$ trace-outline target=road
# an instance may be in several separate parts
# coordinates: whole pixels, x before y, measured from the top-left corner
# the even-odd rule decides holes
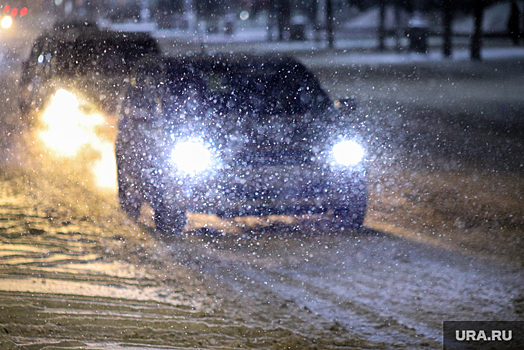
[[[226,348],[315,349],[440,348],[442,320],[524,320],[524,261],[522,231],[524,227],[523,132],[523,65],[512,60],[480,64],[465,63],[406,65],[392,67],[367,65],[339,67],[320,55],[302,55],[301,59],[315,71],[333,98],[355,97],[359,103],[356,114],[370,154],[369,209],[363,231],[340,230],[323,216],[220,219],[192,213],[183,237],[164,236],[154,230],[150,213],[145,209],[138,224],[131,222],[118,208],[113,191],[96,189],[90,179],[91,156],[70,159],[54,158],[37,142],[38,132],[20,125],[17,113],[15,83],[19,61],[15,55],[2,60],[0,100],[6,102],[0,113],[3,132],[0,186],[0,344],[2,349],[58,347],[65,348]]]

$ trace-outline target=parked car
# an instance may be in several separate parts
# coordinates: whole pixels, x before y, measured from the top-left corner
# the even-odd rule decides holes
[[[351,120],[339,113],[312,73],[293,58],[272,56],[260,57],[219,55],[194,57],[147,60],[136,66],[122,106],[116,148],[120,205],[131,217],[138,217],[142,203],[150,203],[155,213],[154,218],[158,229],[166,232],[181,233],[186,222],[186,212],[203,212],[225,217],[253,215],[298,214],[331,212],[344,226],[359,227],[364,221],[367,200],[365,150]]]
[[[54,92],[61,88],[74,93],[80,93],[85,98],[97,103],[103,109],[113,112],[118,104],[115,100],[134,64],[145,56],[160,54],[159,49],[155,40],[148,33],[121,33],[109,31],[101,31],[96,26],[83,23],[69,22],[56,24],[50,33],[45,33],[37,37],[31,49],[28,59],[22,63],[22,70],[19,86],[19,105],[23,116],[44,108]]]

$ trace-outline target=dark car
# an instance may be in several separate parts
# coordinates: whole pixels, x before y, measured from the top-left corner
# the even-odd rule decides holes
[[[223,217],[230,217],[251,215],[298,214],[332,212],[344,226],[358,227],[362,225],[366,211],[367,195],[364,150],[350,119],[339,113],[312,73],[296,60],[285,57],[266,57],[199,56],[195,57],[145,61],[137,66],[122,106],[116,148],[120,202],[123,210],[134,217],[138,216],[142,203],[151,203],[157,228],[165,232],[180,233],[186,221],[185,212],[211,213]]]
[[[80,30],[80,31],[85,30],[99,30],[98,25],[94,22],[77,18],[79,19],[71,19],[59,20],[54,23],[52,29],[52,33],[57,33],[61,32],[64,33],[69,31]]]
[[[108,110],[115,109],[118,104],[115,100],[134,64],[145,56],[159,54],[158,44],[148,33],[121,33],[109,31],[102,31],[93,25],[71,22],[56,24],[51,33],[45,33],[38,37],[32,47],[28,58],[22,65],[22,71],[19,86],[19,105],[23,116],[42,109],[57,90],[61,88],[73,93],[81,93],[85,99],[90,99],[104,109]]]

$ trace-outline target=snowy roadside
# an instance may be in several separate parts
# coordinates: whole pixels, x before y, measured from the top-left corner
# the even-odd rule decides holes
[[[352,349],[376,348],[383,346],[362,340],[354,334],[332,330],[307,311],[292,305],[283,310],[272,306],[286,303],[273,295],[271,305],[261,303],[259,298],[247,298],[223,285],[213,284],[199,272],[198,261],[185,246],[184,239],[170,238],[171,244],[181,245],[182,254],[174,259],[164,237],[158,236],[151,228],[134,224],[119,210],[113,197],[97,193],[78,183],[73,175],[61,176],[55,172],[52,176],[45,172],[3,167],[0,187],[0,349],[41,349],[55,347],[77,349],[157,349],[202,348],[321,349],[344,347]]]
[[[147,251],[155,251],[161,254],[161,249],[153,249],[154,242],[119,212],[112,201],[96,195],[67,178],[57,186],[56,178],[6,168],[1,180],[0,263],[2,267],[0,275],[1,310],[0,314],[2,350],[7,343],[51,345],[57,342],[76,340],[82,343],[68,343],[71,348],[91,347],[93,342],[134,342],[138,344],[143,336],[141,330],[146,324],[167,318],[173,320],[171,326],[180,324],[180,319],[201,317],[213,311],[213,298],[208,298],[200,281],[186,282],[193,275],[181,266],[162,266],[159,272],[159,257],[148,257]],[[166,343],[160,339],[154,344],[161,345]],[[157,332],[172,332],[168,328]],[[81,199],[75,203],[72,198]]]

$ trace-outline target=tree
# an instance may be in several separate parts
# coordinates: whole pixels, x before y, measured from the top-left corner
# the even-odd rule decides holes
[[[378,42],[378,49],[383,52],[386,48],[385,42],[387,33],[386,28],[386,9],[388,5],[392,5],[397,8],[401,8],[405,9],[409,12],[412,12],[413,8],[413,0],[348,0],[349,4],[357,7],[361,10],[364,10],[378,6],[379,10],[379,22],[377,30]]]
[[[278,0],[278,10],[277,15],[279,35],[279,40],[282,41],[284,40],[284,33],[289,30],[291,15],[291,4],[290,0]]]
[[[379,47],[379,51],[383,51],[385,50],[386,30],[386,25],[385,21],[386,15],[386,0],[380,0],[379,3],[379,24],[378,31]]]
[[[446,57],[451,56],[452,46],[452,22],[454,13],[461,11],[472,14],[474,18],[474,32],[471,37],[470,50],[470,56],[472,60],[481,60],[481,54],[483,34],[482,24],[484,16],[484,11],[487,6],[504,0],[465,0],[461,1],[445,0],[428,0],[427,4],[428,8],[439,9],[442,11],[444,31],[443,35],[444,41],[443,52]]]
[[[482,40],[483,34],[482,25],[484,13],[484,6],[485,8],[484,0],[477,0],[474,4],[473,12],[474,20],[474,33],[471,39],[471,49],[470,56],[472,60],[476,60],[481,61],[481,54]]]
[[[510,12],[507,25],[508,33],[515,46],[519,46],[520,36],[520,11],[518,6],[515,0],[511,2]]]
[[[334,0],[326,0],[326,19],[327,39],[329,49],[334,47],[334,31],[333,14],[333,10],[332,1]]]
[[[444,57],[451,57],[452,53],[452,33],[453,9],[453,5],[452,0],[443,0],[442,6],[443,26],[443,53]]]

